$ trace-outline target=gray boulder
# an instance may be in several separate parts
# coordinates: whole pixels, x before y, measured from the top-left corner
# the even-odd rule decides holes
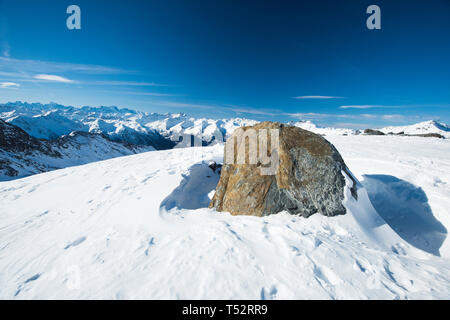
[[[343,206],[345,184],[344,171],[353,180],[352,193],[355,198],[357,197],[356,186],[357,182],[352,176],[336,148],[321,136],[297,127],[271,122],[263,122],[251,127],[245,127],[237,131],[230,137],[231,141],[236,137],[238,147],[234,149],[239,151],[239,143],[245,143],[248,147],[249,141],[242,138],[247,130],[252,129],[256,131],[263,129],[277,129],[279,133],[279,144],[277,149],[269,148],[269,157],[273,152],[277,152],[279,161],[276,171],[271,175],[262,175],[260,169],[264,167],[259,160],[257,164],[250,164],[248,160],[245,164],[234,163],[230,164],[224,163],[216,192],[209,206],[219,211],[229,212],[234,215],[247,215],[264,216],[277,213],[285,210],[292,214],[308,217],[315,213],[319,213],[326,216],[333,216],[345,214],[347,209]],[[227,142],[226,148],[230,146]],[[251,159],[248,155],[246,159]]]

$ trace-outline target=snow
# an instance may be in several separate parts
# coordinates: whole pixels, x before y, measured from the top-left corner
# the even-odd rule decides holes
[[[20,127],[30,135],[40,139],[52,140],[75,131],[101,133],[116,141],[152,146],[159,149],[167,145],[167,141],[163,141],[164,137],[170,139],[178,137],[184,134],[191,134],[208,143],[223,142],[225,137],[232,133],[237,128],[244,125],[253,125],[257,121],[239,118],[218,120],[202,118],[196,119],[181,113],[174,114],[170,113],[164,114],[151,113],[115,107],[85,107],[79,108],[50,104],[45,105],[36,103],[34,104],[15,102],[0,105],[0,119]]]
[[[208,161],[222,162],[223,145],[149,152],[49,172],[18,180],[0,183],[0,299],[278,299],[448,299],[450,291],[450,245],[448,239],[450,196],[450,146],[449,140],[408,137],[387,136],[350,136],[334,135],[327,138],[337,147],[353,174],[361,183],[357,202],[346,192],[345,204],[349,214],[331,218],[315,215],[307,219],[283,213],[266,217],[233,216],[208,209],[207,204],[218,178],[208,167]],[[389,217],[399,212],[405,214],[403,205],[412,198],[422,210],[401,219]],[[421,213],[420,220],[427,227],[398,231],[399,225],[413,224]],[[398,202],[390,203],[393,196],[398,196]],[[390,204],[390,210],[386,209],[385,200]]]
[[[405,126],[392,126],[378,129],[386,134],[391,133],[399,133],[404,132],[404,134],[412,134],[410,135],[419,134],[436,133],[441,135],[447,138],[450,138],[450,127],[446,124],[437,121],[431,120],[429,121],[421,122],[416,124]]]
[[[37,149],[25,152],[10,152],[0,149],[0,161],[5,163],[16,171],[17,175],[8,175],[6,168],[0,168],[0,181],[5,181],[20,178],[39,173],[67,167],[80,165],[88,163],[142,152],[156,150],[152,147],[148,146],[134,146],[118,143],[110,140],[100,135],[76,132],[74,132],[46,144],[52,152],[47,154]],[[12,135],[10,139],[15,139]]]
[[[309,121],[300,121],[293,123],[293,125],[303,129],[306,130],[319,134],[326,136],[329,135],[346,135],[355,134],[356,132],[355,130],[344,128],[322,127],[318,126],[312,122],[308,120]]]
[[[30,135],[36,138],[49,140],[56,139],[62,135],[66,135],[74,131],[82,131],[88,129],[83,124],[77,123],[58,114],[50,111],[44,114],[31,117],[25,116],[19,116],[12,119],[9,123],[20,127]]]

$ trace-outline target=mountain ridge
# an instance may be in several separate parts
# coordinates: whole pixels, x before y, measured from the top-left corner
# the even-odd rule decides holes
[[[192,136],[195,146],[205,146],[224,142],[238,127],[255,125],[258,121],[241,118],[221,119],[193,118],[184,113],[151,113],[124,108],[112,107],[91,107],[87,106],[79,108],[52,103],[48,104],[15,102],[0,104],[0,181],[23,177],[38,173],[80,164],[148,151],[192,146]],[[386,134],[402,132],[406,135],[415,135],[435,133],[450,139],[450,126],[437,121],[431,120],[407,126],[394,126],[378,129]],[[324,136],[344,136],[361,134],[359,130],[342,128],[320,127],[310,121],[298,121],[291,124]]]
[[[159,150],[172,148],[182,135],[193,135],[202,140],[204,145],[216,143],[218,139],[223,142],[228,133],[238,127],[257,123],[253,120],[239,118],[215,120],[204,118],[196,118],[190,117],[184,113],[170,113],[160,114],[115,107],[84,107],[78,108],[51,103],[49,104],[15,102],[0,104],[0,119],[22,128],[30,135],[41,139],[52,140],[74,131],[83,131],[104,134],[114,141],[125,142],[141,145],[152,146]]]
[[[38,139],[29,135],[26,131],[1,119],[0,120],[0,181],[11,180],[57,169],[84,164],[96,161],[104,160],[116,157],[129,155],[156,150],[152,147],[148,146],[140,146],[113,141],[106,136],[101,134],[75,131],[50,141],[42,139]]]

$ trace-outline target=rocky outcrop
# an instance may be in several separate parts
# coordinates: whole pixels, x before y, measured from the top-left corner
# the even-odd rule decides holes
[[[272,130],[278,130],[279,142],[278,147],[274,146],[271,140],[268,153],[272,160],[278,158],[276,169],[272,175],[263,175],[261,169],[265,167],[260,160],[255,164],[248,163],[252,156],[247,154],[245,158],[247,162],[239,164],[237,160],[232,163],[224,163],[215,194],[210,204],[210,208],[214,208],[219,211],[225,211],[235,215],[248,215],[263,216],[277,213],[285,210],[292,214],[297,214],[308,217],[316,212],[326,216],[332,216],[345,214],[346,210],[342,203],[346,184],[343,171],[353,180],[352,195],[357,198],[356,183],[336,148],[321,136],[297,127],[271,122],[263,122],[251,127],[244,127],[240,130],[235,131],[226,144],[225,155],[230,146],[237,150],[244,144],[247,150],[252,143],[244,137],[249,135],[246,131],[252,129],[259,133],[261,129]],[[257,159],[261,159],[260,153]]]
[[[364,132],[365,135],[384,135],[386,134],[378,130],[370,129],[365,129]]]
[[[444,139],[446,138],[442,135],[437,133],[428,133],[424,134],[413,134],[408,136],[412,136],[427,137],[435,138]]]
[[[406,134],[402,132],[402,133],[395,134],[397,135],[411,137],[415,137],[413,136],[420,137],[428,137],[435,138],[444,139],[446,138],[442,135],[438,133],[434,133],[416,134]]]
[[[0,149],[9,152],[30,154],[36,151],[38,151],[46,155],[56,157],[60,157],[60,154],[52,150],[49,142],[40,140],[28,135],[25,131],[18,127],[10,124],[0,119]]]
[[[391,132],[391,131],[386,134],[381,131],[372,129],[368,129],[364,130],[364,135],[386,135],[391,136],[393,135],[405,137],[415,137],[413,136],[422,137],[427,137],[445,139],[445,136],[442,135],[438,133],[432,133],[412,134],[407,134],[403,131],[397,133]]]
[[[73,132],[67,135],[51,141],[40,139],[30,136],[27,132],[16,126],[6,122],[0,119],[0,181],[4,181],[74,165],[79,165],[95,161],[103,160],[119,156],[129,155],[142,152],[154,150],[155,148],[115,142],[105,135],[85,132]]]

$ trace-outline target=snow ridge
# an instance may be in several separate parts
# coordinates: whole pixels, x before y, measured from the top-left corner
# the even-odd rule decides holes
[[[450,126],[441,122],[433,120],[422,122],[416,124],[405,126],[394,126],[386,127],[379,129],[381,131],[386,134],[391,133],[397,134],[403,132],[404,134],[408,134],[412,135],[417,134],[422,134],[435,133],[440,134],[446,138],[450,138]]]

